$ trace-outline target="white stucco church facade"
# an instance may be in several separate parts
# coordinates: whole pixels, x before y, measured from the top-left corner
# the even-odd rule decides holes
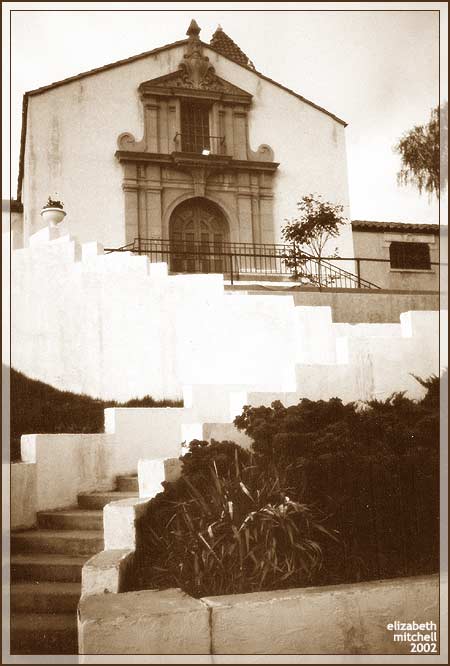
[[[258,72],[240,48],[218,27],[209,44],[201,42],[199,26],[192,20],[185,39],[29,92],[24,100],[18,200],[22,202],[24,242],[43,225],[39,213],[49,195],[63,200],[70,232],[82,242],[95,240],[112,249],[123,246],[137,238],[196,242],[272,244],[281,242],[281,231],[286,219],[296,216],[296,204],[304,194],[317,193],[327,200],[344,206],[344,212],[349,218],[349,204],[345,145],[345,121]],[[351,224],[347,224],[337,242],[341,256],[353,257]]]

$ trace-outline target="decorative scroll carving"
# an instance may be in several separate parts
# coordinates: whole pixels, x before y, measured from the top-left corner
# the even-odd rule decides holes
[[[250,160],[266,162],[274,162],[274,151],[269,145],[265,144],[261,144],[256,151],[252,151],[249,147],[247,152],[248,154],[248,159]]]
[[[125,132],[120,134],[117,140],[117,145],[119,150],[128,151],[141,151],[145,150],[145,144],[144,140],[138,141],[137,142],[133,134]]]

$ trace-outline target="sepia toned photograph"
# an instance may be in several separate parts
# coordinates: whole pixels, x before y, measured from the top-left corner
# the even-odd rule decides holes
[[[3,2],[2,7],[3,96],[2,289],[3,300],[2,465],[2,664],[198,663],[448,663],[447,567],[448,233],[448,4],[443,2]]]

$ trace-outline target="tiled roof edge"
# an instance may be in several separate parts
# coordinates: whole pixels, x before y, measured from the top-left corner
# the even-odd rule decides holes
[[[386,222],[378,221],[352,220],[352,229],[356,230],[373,231],[373,232],[380,231],[390,231],[397,230],[406,232],[410,231],[414,232],[415,231],[425,233],[439,233],[440,225],[438,224],[432,224],[401,222]]]

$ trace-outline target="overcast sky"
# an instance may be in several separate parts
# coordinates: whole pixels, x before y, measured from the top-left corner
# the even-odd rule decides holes
[[[253,61],[256,69],[327,109],[349,123],[346,130],[351,209],[352,219],[438,222],[438,206],[425,195],[420,196],[414,188],[399,188],[395,180],[400,161],[391,148],[403,132],[415,125],[425,123],[439,99],[439,7],[446,12],[446,3],[163,3],[169,11],[157,11],[160,3],[3,3],[3,12],[13,8],[11,31],[12,84],[11,91],[11,137],[13,194],[17,177],[23,92],[183,38],[191,18],[195,18],[202,29],[201,38],[208,43],[218,23]],[[441,88],[441,99],[447,99],[447,89]],[[389,6],[390,10],[374,11],[374,7]],[[8,198],[9,182],[3,182],[4,191]],[[112,11],[122,7],[127,11]]]

